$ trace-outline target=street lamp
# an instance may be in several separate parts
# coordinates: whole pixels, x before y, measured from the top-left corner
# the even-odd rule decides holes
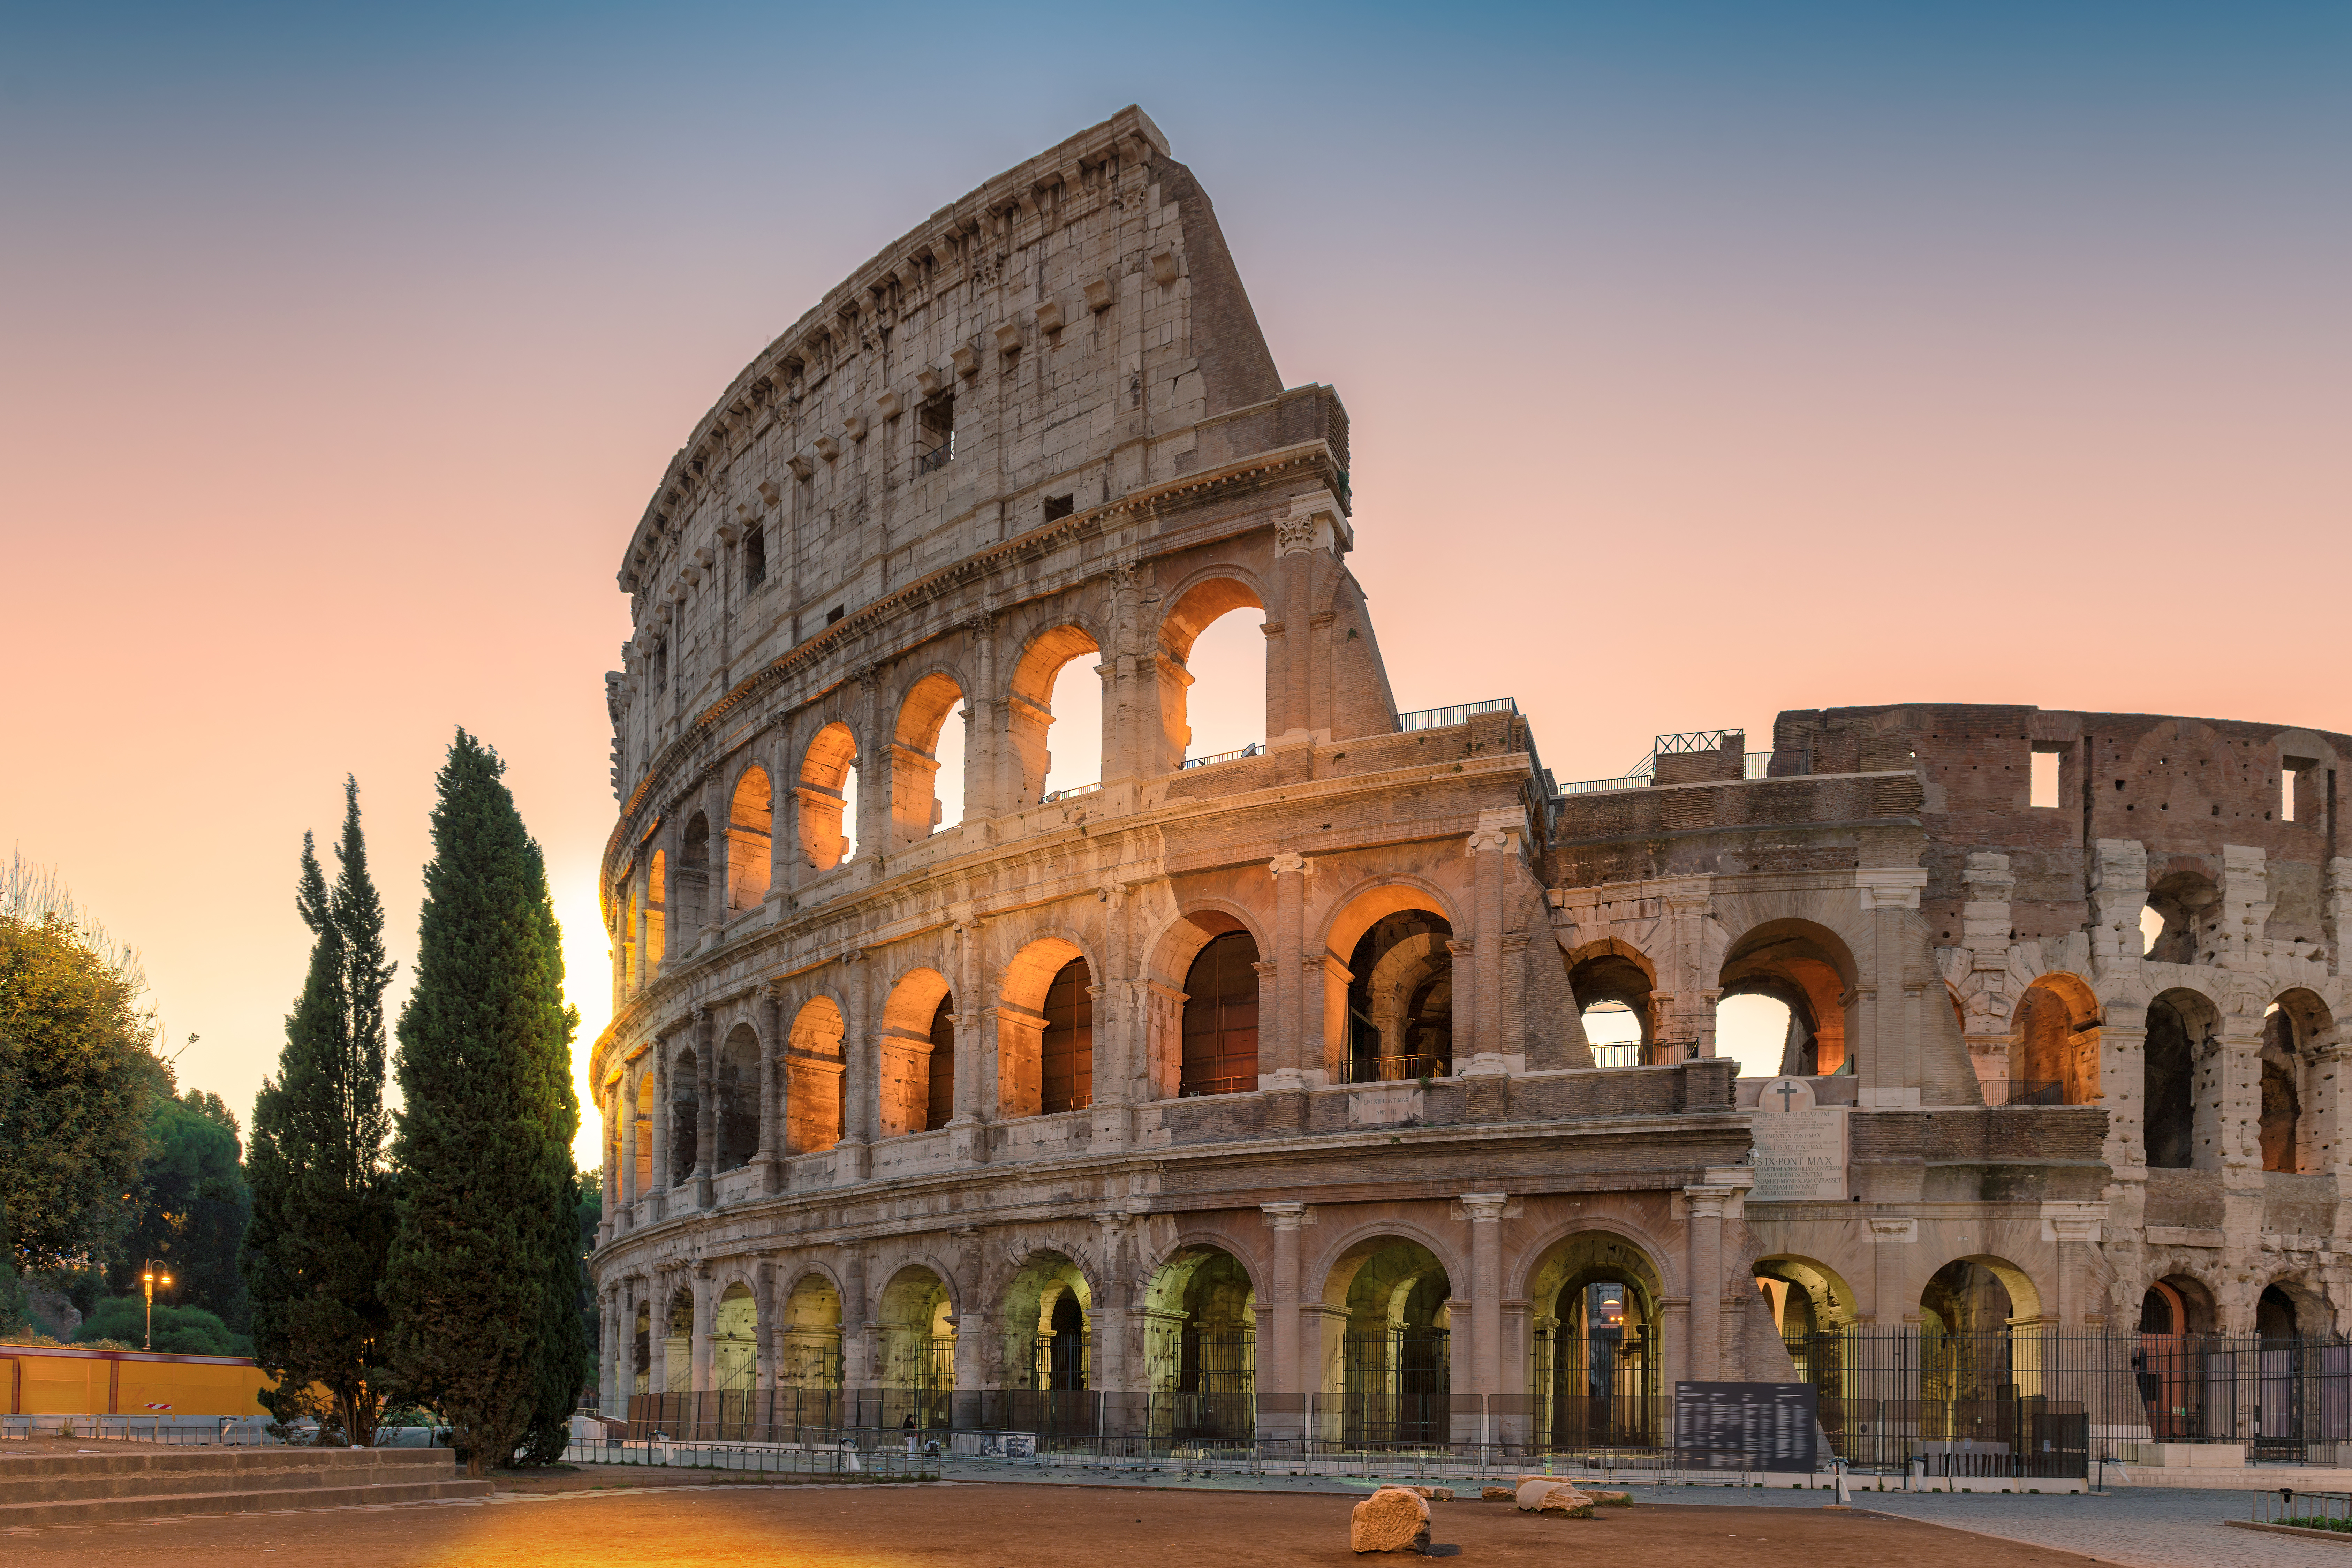
[[[171,1275],[157,1268],[151,1259],[142,1266],[142,1280],[144,1291],[146,1325],[144,1349],[152,1352],[152,1307],[155,1289],[159,1284],[168,1289],[173,1283]]]

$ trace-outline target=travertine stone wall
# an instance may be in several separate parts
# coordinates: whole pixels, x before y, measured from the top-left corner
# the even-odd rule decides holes
[[[972,1391],[1019,1386],[1064,1295],[1080,1300],[1088,1388],[1160,1389],[1193,1268],[1228,1258],[1220,1322],[1246,1313],[1267,1429],[1336,1393],[1360,1271],[1437,1269],[1453,1391],[1480,1394],[1478,1436],[1528,1436],[1568,1279],[1621,1279],[1640,1298],[1651,1380],[1789,1375],[1757,1278],[1810,1280],[1827,1321],[1916,1322],[1930,1279],[1962,1258],[1996,1263],[2021,1322],[2128,1327],[2155,1280],[2200,1280],[2221,1327],[2248,1326],[2264,1288],[2292,1289],[2308,1332],[2342,1321],[2347,1245],[2335,1017],[2349,884],[2336,851],[2337,737],[2239,723],[1930,706],[1784,713],[1767,777],[1727,744],[1607,790],[1555,794],[1522,716],[1400,714],[1358,582],[1346,414],[1329,386],[1283,387],[1206,195],[1142,113],[1130,109],[954,201],[877,255],[746,365],[671,462],[622,557],[635,631],[607,684],[619,814],[603,861],[616,1010],[591,1066],[604,1132],[606,1220],[596,1256],[610,1394],[696,1386],[751,1353],[726,1325],[756,1322],[758,1379],[783,1387],[828,1354],[851,1387],[919,1376]],[[1759,1087],[1717,1054],[1717,1007],[1752,991],[1792,1008],[1783,1067],[1843,1119],[1844,1192],[1803,1202],[1750,1199]],[[1265,620],[1263,743],[1236,757],[1192,755],[1189,658],[1203,627],[1234,612]],[[1182,1058],[1194,958],[1228,932],[1255,949],[1256,1074],[1188,1095]],[[1412,923],[1380,984],[1445,984],[1446,1055],[1365,1055],[1355,1041],[1402,1037],[1393,996],[1356,1013],[1354,954],[1384,918]],[[1076,659],[1101,681],[1100,783],[1047,792],[1055,675]],[[1083,997],[1092,1035],[1066,1110],[1045,1104],[1043,1040]],[[1633,1006],[1643,1040],[1595,1065],[1579,992]],[[963,820],[935,809],[947,726],[961,725]],[[2145,1068],[2176,1037],[2189,1075],[2151,1112]],[[2059,755],[2061,805],[2031,804],[2034,752]],[[2169,1117],[2196,1152],[2183,1170],[2149,1156]]]

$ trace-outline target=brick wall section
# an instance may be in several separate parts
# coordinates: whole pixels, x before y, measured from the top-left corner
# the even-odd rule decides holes
[[[1935,942],[1958,942],[1965,892],[1958,872],[1971,851],[2006,853],[2016,881],[2011,912],[2018,941],[2064,935],[2088,922],[2084,845],[2100,838],[2137,839],[2147,847],[2151,883],[2175,871],[2193,870],[2221,884],[2224,844],[2263,849],[2276,907],[2266,933],[2275,939],[2321,941],[2326,860],[2344,853],[2338,835],[2343,781],[2335,759],[2352,753],[2352,736],[2256,722],[2050,710],[2021,706],[1919,704],[1782,712],[1774,725],[1775,750],[1810,752],[1815,773],[1873,766],[1910,768],[1920,775],[1930,878],[1921,906]],[[2057,807],[2030,805],[2031,757],[2041,749],[2061,756]],[[2293,822],[2280,820],[2281,763],[2288,755],[2314,761]]]
[[[2100,1107],[2033,1107],[1859,1112],[1849,1118],[1850,1152],[1857,1191],[1876,1201],[1975,1202],[2100,1201],[2108,1172],[2101,1155],[2109,1117]]]
[[[1921,793],[1915,777],[1882,773],[1641,788],[1560,798],[1556,808],[1549,879],[1553,886],[1581,886],[1675,874],[1850,869],[1861,865],[1913,865]]]

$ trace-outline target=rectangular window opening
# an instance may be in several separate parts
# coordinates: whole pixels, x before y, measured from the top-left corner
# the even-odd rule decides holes
[[[2280,779],[2280,799],[2278,817],[2281,822],[2294,822],[2297,820],[2296,799],[2308,773],[2316,767],[2316,763],[2311,760],[2289,757],[2283,759]]]
[[[1043,521],[1049,522],[1072,515],[1075,509],[1075,495],[1048,498],[1044,501]]]
[[[840,620],[845,613],[845,606],[835,606],[827,612],[825,618],[825,625],[830,626]]]
[[[2060,773],[2061,752],[2035,751],[2031,757],[2031,806],[2037,808],[2054,808],[2060,805]]]
[[[764,529],[755,527],[749,531],[744,543],[743,564],[744,580],[747,587],[755,588],[762,584],[766,575],[767,566]]]
[[[952,459],[954,453],[954,395],[950,392],[939,395],[921,405],[917,411],[915,438],[917,475],[922,475],[941,467]]]

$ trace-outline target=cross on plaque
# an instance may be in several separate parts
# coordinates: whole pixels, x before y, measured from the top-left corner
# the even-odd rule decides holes
[[[1782,1110],[1789,1113],[1792,1109],[1790,1102],[1794,1095],[1798,1090],[1798,1087],[1792,1079],[1783,1079],[1774,1088],[1783,1100]]]

